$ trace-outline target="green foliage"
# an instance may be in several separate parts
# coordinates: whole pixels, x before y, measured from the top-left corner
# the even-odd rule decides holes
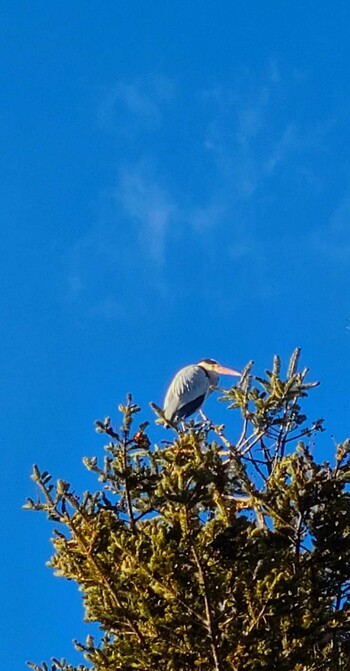
[[[267,371],[265,378],[252,378],[250,362],[238,385],[227,391],[220,400],[242,415],[242,429],[236,440],[228,437],[224,426],[187,423],[185,430],[176,430],[175,439],[161,447],[151,445],[146,422],[135,428],[136,415],[140,410],[130,397],[120,409],[124,419],[120,430],[113,429],[109,418],[96,423],[97,431],[109,437],[104,461],[84,458],[85,466],[97,476],[101,488],[96,494],[86,493],[80,499],[63,480],[51,485],[51,476],[35,467],[32,477],[42,493],[39,503],[29,499],[25,508],[44,511],[59,524],[52,540],[55,551],[50,563],[56,575],[77,581],[83,596],[87,622],[99,622],[103,637],[97,643],[90,635],[85,643],[75,643],[93,671],[283,671],[338,671],[350,669],[350,627],[349,604],[350,574],[350,440],[338,446],[334,466],[317,463],[311,453],[311,442],[322,427],[322,420],[308,422],[299,402],[315,384],[305,382],[307,370],[297,373],[298,349],[293,354],[285,381],[281,378],[279,357],[275,357],[272,371]],[[83,665],[73,669],[65,660],[53,660],[52,671],[88,671]],[[48,671],[48,666],[29,665],[36,671]]]

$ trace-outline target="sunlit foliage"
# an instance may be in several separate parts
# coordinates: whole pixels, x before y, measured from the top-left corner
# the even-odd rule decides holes
[[[264,378],[252,378],[252,364],[248,364],[238,385],[224,393],[220,400],[228,406],[226,426],[230,426],[231,413],[240,413],[241,426],[237,436],[231,435],[228,427],[190,422],[175,431],[163,429],[166,439],[171,431],[175,439],[159,446],[151,443],[148,423],[137,424],[138,407],[129,396],[126,405],[119,407],[123,417],[121,429],[113,427],[109,418],[96,423],[97,431],[108,436],[105,459],[84,459],[85,466],[98,477],[100,491],[77,496],[63,479],[52,485],[51,476],[35,467],[32,476],[40,491],[39,503],[29,498],[25,508],[43,511],[58,524],[52,540],[55,552],[49,563],[56,575],[76,581],[82,591],[87,622],[100,623],[101,641],[88,637],[85,643],[75,642],[85,664],[73,668],[64,659],[41,665],[29,664],[35,671],[87,671],[195,671],[338,671],[350,669],[350,497],[347,484],[350,478],[350,440],[338,445],[333,465],[316,461],[315,437],[322,429],[322,419],[309,421],[301,409],[302,400],[315,384],[305,382],[307,371],[297,372],[299,351],[294,351],[285,380],[281,376],[278,356]]]

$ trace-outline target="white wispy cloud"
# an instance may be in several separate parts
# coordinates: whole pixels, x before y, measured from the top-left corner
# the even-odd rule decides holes
[[[235,88],[229,89],[217,88],[204,93],[205,99],[211,106],[211,118],[208,124],[203,146],[214,158],[218,172],[231,195],[231,200],[240,201],[249,201],[255,197],[257,189],[264,186],[271,177],[293,157],[312,151],[317,152],[324,151],[323,140],[329,129],[329,123],[317,123],[302,128],[294,121],[290,121],[281,126],[271,124],[271,118],[276,117],[276,108],[281,97],[285,96],[284,83],[275,64],[268,71],[264,80],[259,84],[250,81],[248,74]],[[309,169],[301,162],[293,168],[299,171],[300,177],[311,185],[315,180]]]
[[[230,262],[239,266],[248,262],[261,269],[259,281],[254,290],[266,295],[274,291],[265,259],[272,253],[256,214],[262,198],[272,198],[269,180],[275,179],[284,166],[298,172],[307,187],[313,188],[317,181],[309,162],[289,160],[322,150],[322,139],[327,130],[321,123],[302,128],[285,114],[278,115],[279,100],[289,97],[285,82],[276,63],[272,63],[258,82],[247,69],[229,86],[217,85],[208,90],[199,90],[188,93],[185,107],[179,91],[169,79],[152,76],[118,83],[105,94],[99,112],[99,119],[103,129],[114,134],[121,162],[116,172],[115,181],[101,195],[101,201],[109,202],[109,216],[100,220],[76,245],[71,255],[69,282],[71,295],[76,298],[87,290],[86,273],[95,274],[97,283],[107,264],[113,269],[117,259],[119,273],[126,274],[142,262],[143,281],[164,297],[169,296],[168,285],[172,275],[167,271],[170,245],[182,245],[191,231],[191,244],[198,240],[202,248],[214,255],[213,239],[223,234],[228,242],[222,252]],[[112,318],[118,311],[113,295],[92,303],[91,314]],[[205,182],[202,190],[192,190],[193,180],[183,180],[180,187],[176,180],[182,155],[190,176],[202,174]],[[171,121],[177,121],[179,111],[184,116],[180,123],[185,127],[188,120],[199,119],[191,135],[185,134],[187,144],[182,146],[180,137],[174,142],[176,132]],[[345,202],[330,227],[338,231],[337,218],[345,221],[350,205]],[[174,146],[177,151],[173,166],[171,150]],[[181,291],[181,278],[176,283],[175,290]],[[171,145],[163,148],[169,136]]]
[[[126,215],[137,224],[136,239],[140,254],[158,264],[162,264],[165,260],[166,242],[167,234],[176,214],[176,207],[171,196],[152,173],[152,169],[148,161],[143,161],[138,164],[124,167],[120,169],[116,197]]]
[[[130,81],[119,81],[105,93],[99,107],[98,118],[103,129],[111,131],[119,135],[125,135],[130,139],[135,132],[153,131],[161,124],[164,108],[173,101],[175,94],[174,86],[170,80],[159,76],[149,76]]]
[[[289,124],[283,131],[280,137],[270,151],[270,154],[267,158],[262,167],[262,176],[270,176],[276,169],[277,167],[285,162],[290,154],[296,151],[302,145],[298,136],[298,132],[295,124]]]
[[[230,191],[231,199],[240,200],[250,199],[254,194],[261,179],[261,171],[262,153],[265,159],[268,148],[268,136],[267,131],[269,115],[269,108],[275,90],[279,85],[279,77],[275,66],[268,74],[265,81],[259,85],[252,85],[248,71],[233,87],[219,87],[212,90],[203,92],[203,99],[209,107],[211,118],[208,124],[203,144],[204,148],[211,153],[215,161],[219,175]],[[262,149],[261,142],[262,137],[265,145]]]

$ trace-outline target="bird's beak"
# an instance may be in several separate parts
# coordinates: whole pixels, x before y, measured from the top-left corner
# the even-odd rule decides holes
[[[241,373],[235,370],[219,365],[218,364],[215,368],[215,370],[218,374],[235,376],[240,377],[241,375]]]

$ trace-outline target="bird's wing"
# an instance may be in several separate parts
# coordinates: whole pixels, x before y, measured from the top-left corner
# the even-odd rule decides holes
[[[184,368],[179,371],[174,378],[166,394],[164,405],[165,413],[168,418],[173,418],[183,406],[190,404],[198,398],[203,396],[199,408],[209,390],[210,382],[205,372],[201,367],[192,365]]]

